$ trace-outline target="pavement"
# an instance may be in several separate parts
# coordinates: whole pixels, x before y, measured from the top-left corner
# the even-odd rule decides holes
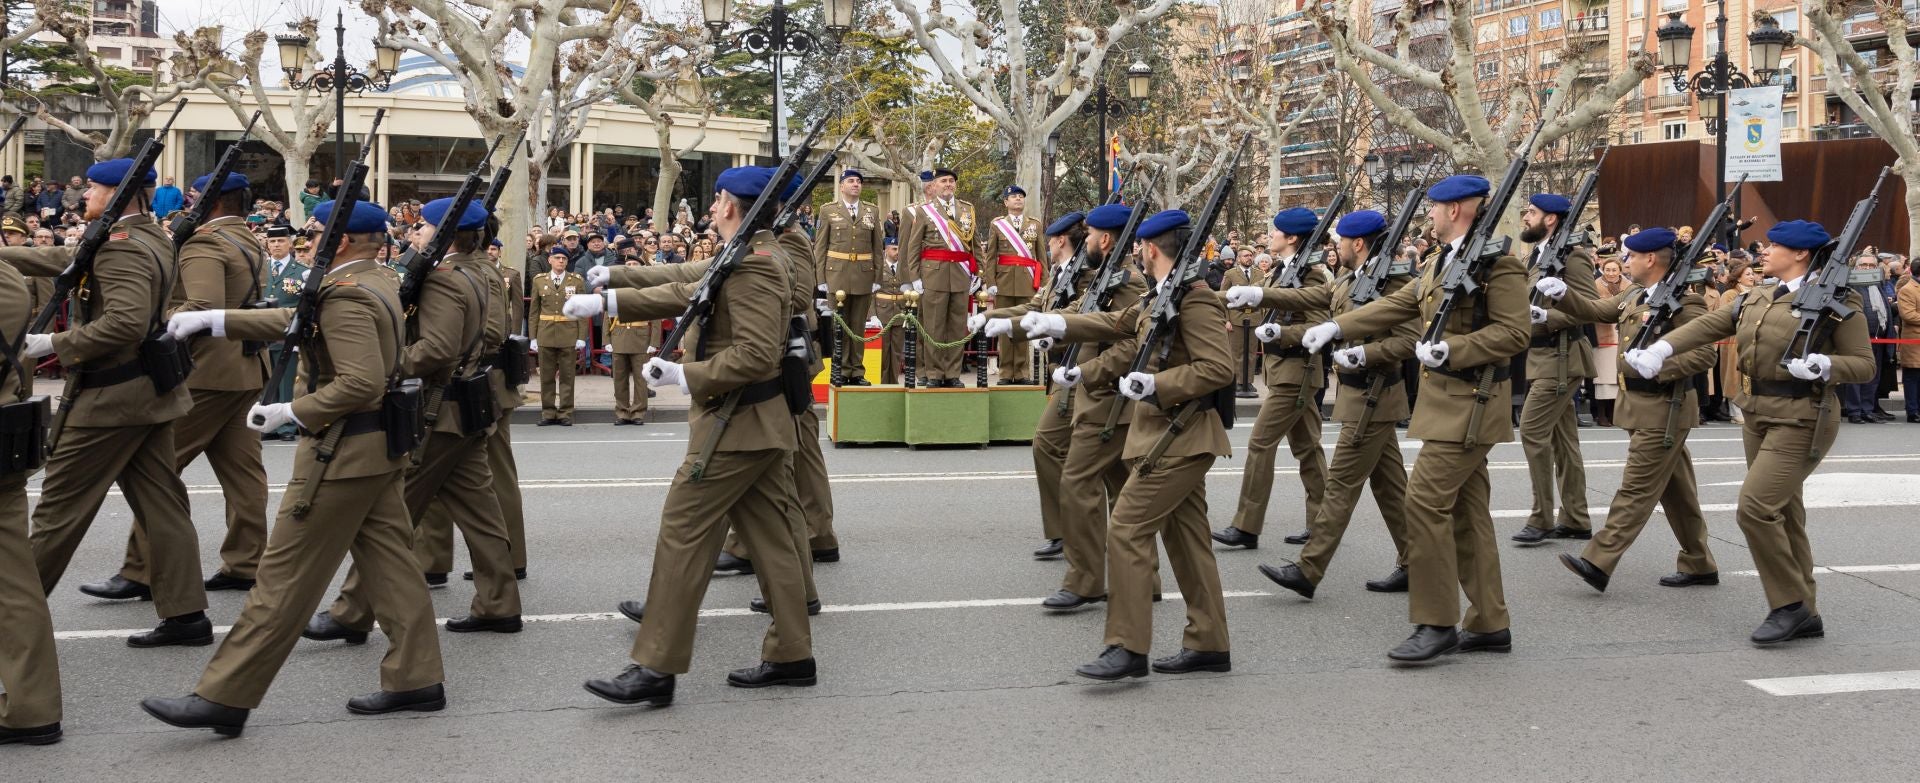
[[[1522,549],[1506,543],[1529,509],[1527,462],[1516,443],[1492,450],[1493,509],[1515,641],[1513,653],[1451,656],[1425,667],[1395,667],[1383,655],[1410,632],[1403,595],[1366,593],[1360,583],[1390,569],[1394,554],[1372,501],[1365,498],[1317,599],[1306,601],[1277,588],[1254,569],[1296,555],[1279,537],[1303,528],[1303,494],[1285,452],[1262,548],[1218,552],[1234,653],[1233,672],[1097,684],[1071,672],[1101,652],[1103,610],[1048,616],[1036,603],[1057,587],[1064,565],[1029,558],[1040,538],[1030,452],[1021,446],[978,449],[826,448],[844,560],[816,569],[827,610],[812,622],[820,685],[748,691],[724,686],[725,671],[755,663],[767,619],[743,610],[757,590],[751,578],[715,577],[707,596],[691,673],[680,677],[675,705],[658,710],[612,706],[582,691],[582,682],[623,668],[636,626],[612,612],[618,600],[644,597],[663,494],[688,445],[683,423],[634,428],[582,423],[566,430],[515,427],[526,496],[531,577],[521,585],[529,624],[521,635],[441,635],[450,705],[441,713],[356,718],[343,709],[346,698],[376,689],[383,638],[359,647],[300,641],[240,739],[165,727],[138,710],[141,697],[188,693],[214,648],[127,649],[121,637],[155,623],[151,604],[99,602],[73,589],[117,569],[130,515],[122,497],[111,496],[51,600],[65,689],[67,741],[47,748],[0,748],[0,780],[85,781],[163,776],[188,780],[991,780],[1370,780],[1737,781],[1766,780],[1913,781],[1920,706],[1920,541],[1912,525],[1920,499],[1920,426],[1846,425],[1806,493],[1819,577],[1827,637],[1758,650],[1745,640],[1767,609],[1732,510],[1744,471],[1740,430],[1724,423],[1697,430],[1690,443],[1723,582],[1718,587],[1660,588],[1654,580],[1673,569],[1674,541],[1657,517],[1623,561],[1607,594],[1595,593],[1555,560],[1572,542]],[[1618,482],[1627,442],[1619,430],[1581,429],[1596,526]],[[214,563],[223,514],[213,475],[199,462],[186,470],[204,562]],[[1234,507],[1248,426],[1231,431],[1236,457],[1219,461],[1207,483],[1213,524],[1224,525]],[[1154,608],[1156,657],[1177,651],[1184,604],[1174,597]],[[465,615],[473,586],[460,580],[432,593],[438,617]],[[244,597],[227,591],[210,595],[215,624],[232,622]],[[266,446],[277,504],[292,447]]]

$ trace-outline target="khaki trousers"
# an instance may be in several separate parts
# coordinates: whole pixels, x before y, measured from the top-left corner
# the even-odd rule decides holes
[[[1579,378],[1571,378],[1564,392],[1556,394],[1554,378],[1532,379],[1527,391],[1520,418],[1520,438],[1527,461],[1533,494],[1532,510],[1527,525],[1539,529],[1549,529],[1557,525],[1579,530],[1589,530],[1591,526],[1587,505],[1583,457],[1579,445],[1577,419],[1572,395],[1579,386]],[[1559,512],[1555,515],[1555,484],[1559,491]]]
[[[579,351],[569,345],[561,347],[550,347],[543,345],[538,350],[542,420],[570,419],[574,412],[574,385]]]
[[[1510,620],[1505,603],[1490,510],[1489,477],[1486,458],[1493,444],[1480,444],[1470,448],[1459,442],[1426,440],[1416,458],[1409,481],[1405,506],[1410,619],[1412,623],[1445,627],[1460,624],[1464,631],[1488,633],[1509,628]],[[1463,589],[1472,604],[1462,623],[1460,596]]]
[[[0,477],[0,630],[0,690],[0,727],[15,729],[37,728],[62,721],[60,677],[50,614],[41,585],[38,581],[28,535],[27,472],[18,472]]]
[[[998,367],[999,379],[1039,380],[1033,375],[1032,343],[1025,341],[1016,341],[1009,337],[997,337]],[[996,309],[1021,305],[1031,301],[1033,297],[1003,296],[996,296],[993,305]]]
[[[258,583],[249,593],[239,617],[209,663],[193,693],[219,704],[248,709],[257,708],[349,551],[368,591],[382,597],[373,612],[390,641],[380,667],[381,690],[404,691],[440,684],[444,678],[432,604],[414,563],[410,528],[401,491],[401,477],[396,473],[348,479],[324,479],[314,498],[313,509],[304,520],[293,520],[288,509],[291,500],[301,496],[307,477],[296,477],[289,484],[258,572]]]
[[[881,334],[882,362],[880,370],[880,384],[899,384],[904,367],[905,323],[895,323],[886,327]],[[891,319],[891,313],[883,311],[883,323]],[[900,312],[900,307],[888,308],[893,312]]]
[[[527,568],[523,499],[518,483],[518,472],[511,446],[510,410],[497,420],[493,432],[486,438],[486,455],[494,495],[500,507],[512,553],[514,569]],[[416,521],[414,547],[423,569],[428,573],[449,573],[452,569],[452,536],[453,524],[445,503],[436,497]]]
[[[1743,427],[1743,440],[1748,469],[1740,494],[1737,517],[1752,554],[1771,610],[1802,601],[1809,612],[1818,614],[1816,585],[1813,576],[1814,563],[1806,526],[1806,513],[1801,496],[1804,480],[1819,464],[1810,454],[1816,448],[1825,453],[1837,435],[1834,425],[1817,428],[1795,421],[1766,418],[1747,413]],[[1828,397],[1828,416],[1833,416],[1834,399]]]
[[[1105,645],[1119,645],[1140,655],[1149,652],[1152,636],[1152,602],[1158,559],[1156,535],[1165,539],[1170,561],[1186,605],[1186,624],[1182,639],[1183,648],[1207,652],[1229,651],[1225,608],[1220,579],[1210,542],[1205,495],[1205,475],[1217,458],[1212,455],[1161,458],[1156,469],[1144,475],[1132,473],[1115,504],[1107,539],[1110,578]]]
[[[649,357],[643,353],[613,353],[611,370],[613,386],[615,416],[620,419],[642,420],[647,410],[648,390],[640,371]]]
[[[919,319],[927,331],[920,335],[917,370],[922,378],[936,380],[959,379],[961,374],[963,344],[947,348],[934,348],[932,342],[951,343],[967,337],[966,324],[971,296],[965,291],[952,292],[926,291],[921,295]]]
[[[1275,472],[1276,454],[1279,442],[1284,436],[1298,465],[1298,472],[1305,490],[1305,515],[1302,521],[1303,528],[1319,516],[1326,479],[1326,460],[1319,440],[1321,431],[1321,416],[1310,389],[1288,384],[1270,388],[1258,411],[1248,442],[1239,502],[1231,526],[1258,536],[1264,528]]]
[[[1057,389],[1048,399],[1039,419],[1031,446],[1032,455],[1037,477],[1043,537],[1049,541],[1065,539],[1063,496],[1075,489],[1062,483],[1063,466],[1070,453],[1069,448],[1072,434],[1071,409],[1064,416],[1060,412],[1060,402],[1072,398],[1072,389]]]
[[[799,511],[802,517],[806,534],[800,554],[806,563],[809,576],[809,601],[817,597],[811,589],[811,552],[839,548],[839,543],[833,527],[832,491],[819,441],[818,415],[810,408],[795,417],[796,449],[793,453],[793,477]],[[736,528],[731,529],[724,550],[737,557],[752,560],[751,551],[743,545]]]
[[[1407,477],[1393,421],[1373,421],[1363,430],[1355,423],[1343,424],[1327,475],[1325,495],[1318,515],[1309,527],[1312,536],[1302,550],[1298,563],[1304,575],[1316,585],[1320,582],[1350,522],[1364,485],[1369,485],[1396,551],[1396,565],[1406,567],[1408,551],[1404,511]]]
[[[164,619],[204,610],[207,605],[199,564],[199,552],[185,488],[178,474],[171,422],[113,428],[65,427],[48,461],[39,504],[34,508],[30,538],[43,591],[49,595],[59,582],[111,486],[118,485],[135,519],[143,520],[147,528],[152,592],[157,615]]]
[[[221,546],[222,572],[239,579],[253,579],[265,547],[267,532],[268,477],[263,464],[260,435],[244,426],[247,412],[260,398],[257,391],[192,390],[193,408],[174,424],[176,464],[181,472],[204,452],[223,493],[227,530]],[[135,517],[121,576],[135,582],[148,583],[145,524]]]
[[[1105,422],[1084,422],[1075,423],[1062,474],[1062,484],[1059,499],[1065,537],[1063,547],[1067,568],[1061,588],[1084,597],[1107,595],[1108,560],[1107,555],[1110,514],[1130,475],[1122,456],[1129,429],[1125,424],[1116,427],[1111,438],[1104,441],[1099,437]],[[1152,593],[1160,593],[1159,560],[1153,559]]]
[[[1685,441],[1689,430],[1679,430],[1671,447],[1664,446],[1664,430],[1628,430],[1630,441],[1620,487],[1612,501],[1604,524],[1583,550],[1582,557],[1611,576],[1623,554],[1646,525],[1656,503],[1660,505],[1680,546],[1676,570],[1695,575],[1716,573],[1718,569],[1708,547],[1707,525],[1699,506],[1693,466]]]
[[[837,325],[832,326],[839,335],[845,358],[841,370],[842,382],[850,382],[855,379],[864,379],[866,375],[864,356],[865,343],[848,337]],[[857,334],[864,335],[867,321],[875,303],[875,297],[866,291],[857,296],[850,292],[840,313],[848,329]]]
[[[790,454],[780,449],[744,452],[717,452],[706,464],[702,478],[693,481],[689,472],[696,455],[690,453],[677,471],[662,510],[647,600],[647,617],[636,636],[630,659],[663,674],[685,674],[689,669],[700,606],[712,577],[713,563],[721,549],[730,520],[748,550],[755,554],[755,574],[773,618],[759,655],[766,662],[792,662],[812,657],[809,622],[805,609],[805,575],[795,542],[806,534],[800,515],[787,511],[795,503]]]

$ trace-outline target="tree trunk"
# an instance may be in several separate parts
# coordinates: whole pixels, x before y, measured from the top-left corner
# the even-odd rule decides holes
[[[1280,203],[1283,173],[1283,161],[1277,146],[1269,146],[1267,150],[1268,160],[1267,197],[1267,207],[1270,212],[1276,213],[1282,208]]]
[[[1909,224],[1909,251],[1906,257],[1911,261],[1920,259],[1920,161],[1912,162],[1903,161],[1899,167],[1906,187],[1905,200]]]
[[[671,205],[674,189],[683,168],[678,159],[672,156],[672,148],[665,143],[666,133],[662,131],[661,159],[653,201],[655,221],[654,230],[659,233],[668,230],[672,215]]]
[[[1030,194],[1041,193],[1041,173],[1046,133],[1039,133],[1036,138],[1023,138],[1015,140],[1016,162],[1014,182]],[[1028,207],[1029,214],[1044,215],[1049,214],[1050,205],[1043,202]],[[1099,176],[1107,176],[1104,170]]]
[[[300,197],[304,186],[310,175],[310,163],[306,157],[295,155],[283,155],[283,174],[285,178],[288,197],[285,206],[285,211],[293,216],[289,221],[296,227],[304,224],[308,217]]]

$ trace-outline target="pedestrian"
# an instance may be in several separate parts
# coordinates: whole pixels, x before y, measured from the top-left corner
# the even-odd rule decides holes
[[[881,291],[880,268],[885,239],[875,205],[861,200],[864,178],[857,169],[845,169],[838,179],[836,198],[822,208],[820,226],[814,238],[812,259],[823,286],[821,293],[830,298],[843,293],[844,301],[837,304],[839,316],[850,330],[863,335],[868,316],[875,311],[875,296]],[[833,358],[840,365],[833,369],[840,385],[871,386],[866,376],[864,341],[853,340],[843,356]]]
[[[0,691],[0,744],[48,745],[61,740],[62,700],[60,675],[52,622],[29,536],[28,481],[38,461],[10,462],[0,466],[0,629]],[[15,355],[11,341],[26,331],[34,315],[25,278],[10,265],[0,264],[0,344],[7,355],[0,358],[0,398],[8,408],[29,404],[31,365]],[[18,440],[33,433],[10,433],[0,436],[6,455],[29,453]],[[4,218],[10,247],[24,226],[11,215]]]
[[[1007,214],[993,220],[982,245],[980,257],[985,259],[984,280],[995,307],[1012,307],[1032,299],[1039,293],[1042,274],[1041,245],[1043,224],[1038,218],[1025,214],[1026,192],[1017,185],[1010,185],[1003,192],[1002,201]],[[998,341],[999,371],[998,385],[1032,385],[1036,382],[1031,352],[1008,336]]]
[[[165,217],[182,208],[185,204],[185,197],[175,183],[175,177],[169,176],[162,179],[162,185],[155,189],[151,205],[151,211],[157,217]]]

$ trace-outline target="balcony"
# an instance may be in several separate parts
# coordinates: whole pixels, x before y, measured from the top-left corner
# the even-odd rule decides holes
[[[1268,61],[1274,63],[1283,62],[1323,52],[1330,52],[1331,42],[1322,42],[1307,46],[1294,48],[1274,53],[1268,57]]]
[[[1844,37],[1850,41],[1862,41],[1886,38],[1887,31],[1882,21],[1876,13],[1871,12],[1857,15],[1842,21],[1841,25]],[[1920,35],[1920,2],[1909,0],[1905,4],[1904,14],[1908,28],[1908,38],[1912,39]]]
[[[1660,111],[1676,109],[1683,109],[1690,105],[1691,96],[1686,94],[1674,94],[1657,96],[1648,100],[1648,108],[1653,111]]]
[[[1846,139],[1871,138],[1875,135],[1865,123],[1848,123],[1846,124],[1827,124],[1814,126],[1812,130],[1813,138],[1818,141]]]
[[[1789,73],[1776,74],[1763,83],[1763,86],[1779,86],[1783,88],[1783,92],[1790,95],[1798,92],[1798,82],[1797,75]]]
[[[1590,13],[1567,20],[1565,24],[1565,34],[1570,39],[1583,38],[1591,36],[1604,37],[1609,36],[1609,15],[1607,11],[1603,10],[1596,13]]]

